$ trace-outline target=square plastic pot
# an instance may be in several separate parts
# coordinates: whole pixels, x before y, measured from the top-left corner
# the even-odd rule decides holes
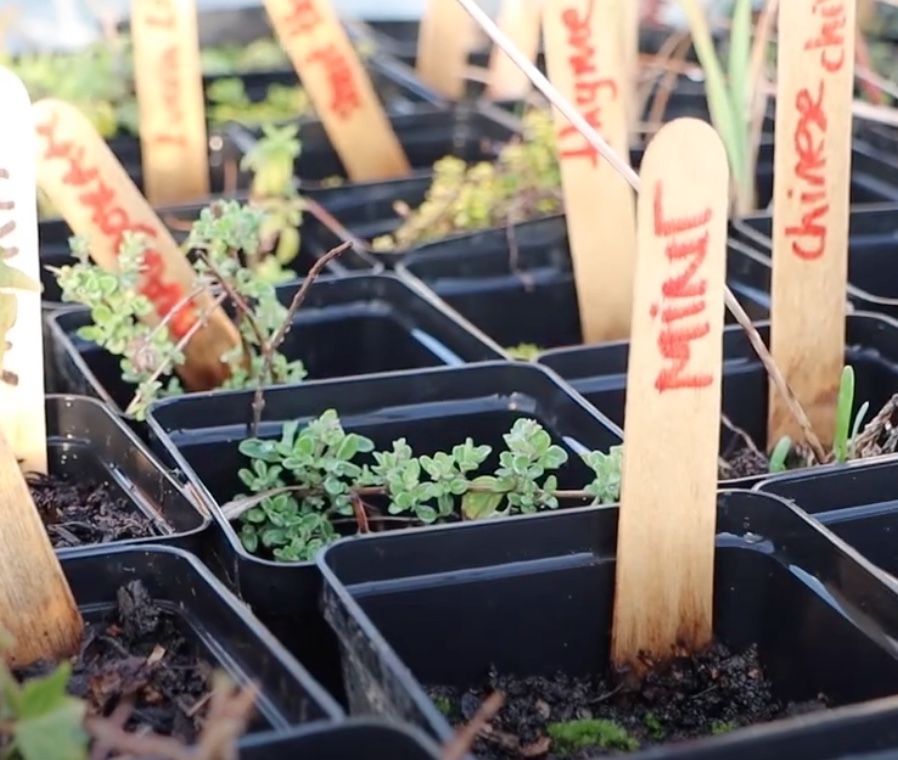
[[[100,618],[114,607],[117,591],[130,582],[140,580],[159,607],[176,614],[185,635],[201,657],[214,666],[223,668],[239,683],[255,682],[261,691],[256,705],[260,716],[256,730],[273,731],[315,721],[342,719],[343,711],[333,699],[262,625],[212,574],[196,557],[178,548],[148,545],[140,547],[99,548],[62,558],[63,569],[83,616],[88,620]]]
[[[299,758],[313,758],[317,760],[388,760],[439,760],[440,755],[435,744],[420,731],[409,727],[392,725],[373,720],[351,720],[320,727],[301,727],[271,735],[258,735],[246,738],[241,743],[241,760],[295,760]]]
[[[506,348],[528,342],[544,349],[583,343],[565,217],[560,215],[524,223],[507,229],[495,229],[421,246],[402,258],[396,267],[396,273],[429,288],[478,328]],[[747,247],[735,242],[730,245],[728,267],[730,275],[730,285],[753,320],[767,318],[769,297],[761,295],[769,284],[770,271],[767,262]]]
[[[447,720],[426,694],[423,685],[477,686],[492,666],[505,675],[553,677],[558,672],[578,679],[607,669],[613,601],[617,507],[598,507],[532,517],[494,520],[450,530],[439,528],[369,537],[337,543],[318,556],[325,580],[323,612],[339,636],[351,713],[379,715],[418,726],[441,742],[453,735]],[[890,585],[876,568],[788,503],[763,494],[732,490],[719,494],[714,607],[714,634],[735,653],[757,644],[761,664],[779,700],[800,702],[823,694],[836,707],[892,695],[898,676],[898,650],[890,639],[898,625],[898,586]],[[803,726],[802,718],[777,722],[689,743],[693,751],[725,743],[746,757],[768,758],[766,741],[778,732]],[[653,757],[667,757],[667,746]]]
[[[898,577],[898,555],[895,551],[894,538],[898,531],[898,456],[889,456],[876,461],[856,460],[841,466],[826,468],[825,472],[789,472],[774,476],[756,485],[756,490],[777,495],[788,500],[842,538],[866,558],[891,575]]]
[[[629,341],[620,341],[601,345],[555,349],[542,353],[536,360],[559,374],[601,412],[619,426],[624,427],[624,419]],[[898,321],[876,314],[860,312],[846,316],[846,363],[853,366],[856,378],[855,413],[862,403],[869,401],[872,416],[890,399],[898,382]],[[728,325],[724,331],[723,349],[724,355],[722,412],[734,425],[744,430],[762,450],[766,444],[767,425],[768,376],[740,325]],[[723,481],[722,485],[730,487],[748,487],[769,476],[754,476]],[[734,443],[734,435],[727,426],[721,424],[721,453]],[[769,338],[769,322],[755,324],[766,345]],[[827,470],[830,465],[813,467],[813,474]]]
[[[133,512],[145,516],[153,526],[155,536],[106,543],[105,547],[126,544],[168,544],[200,553],[207,535],[212,516],[197,507],[177,482],[128,426],[106,406],[95,399],[81,396],[50,395],[46,397],[48,475],[73,483],[88,481],[106,485],[111,499],[128,502]],[[90,551],[90,547],[60,547],[60,555]]]
[[[311,285],[280,350],[291,360],[302,359],[310,379],[329,378],[505,358],[501,349],[479,333],[434,296],[416,290],[393,274],[372,275],[357,274],[344,277],[322,277]],[[77,336],[78,329],[90,323],[90,312],[85,308],[56,311],[48,316],[57,375],[66,392],[96,396],[120,412],[126,409],[135,391],[134,386],[121,380],[120,359],[100,347]],[[287,306],[300,284],[282,286],[278,291],[282,302]]]
[[[401,373],[392,373],[327,382],[316,381],[268,390],[259,433],[265,437],[279,436],[284,423],[293,420],[307,421],[329,408],[336,409],[346,430],[370,436],[380,449],[389,448],[394,440],[404,436],[417,453],[431,453],[462,442],[469,435],[478,443],[502,446],[501,436],[522,416],[539,419],[567,451],[604,450],[620,442],[621,433],[550,373],[534,365],[499,362]],[[237,471],[248,462],[238,451],[239,442],[246,436],[252,398],[250,391],[197,395],[160,402],[152,406],[147,417],[154,448],[165,463],[179,471],[220,523],[209,558],[210,565],[285,643],[329,687],[340,682],[336,644],[319,611],[320,574],[312,563],[278,563],[249,554],[240,542],[237,532],[222,516],[218,508],[244,490]],[[579,461],[573,461],[562,474],[563,481],[580,488],[587,478]],[[330,657],[308,655],[329,643]]]
[[[898,316],[898,277],[894,253],[896,239],[898,235],[898,203],[881,203],[852,207],[849,218],[849,253],[848,268],[849,298],[856,308]],[[732,232],[748,246],[756,248],[763,256],[772,256],[772,215],[764,213],[735,220]]]
[[[312,226],[307,233],[309,247],[320,255],[350,236],[369,242],[375,237],[395,231],[402,221],[395,209],[397,202],[416,209],[425,198],[433,176],[430,168],[433,162],[446,155],[457,155],[469,161],[488,160],[492,157],[470,157],[443,147],[421,163],[422,173],[403,179],[351,187],[337,187],[311,193],[345,230],[328,229],[321,225]],[[879,202],[898,199],[898,181],[894,181],[890,170],[855,150],[852,178],[852,198],[854,202]],[[768,137],[761,141],[756,176],[759,207],[766,208],[772,196],[773,156],[773,141]],[[402,252],[388,253],[368,252],[388,268],[397,267],[406,257],[420,249],[442,241],[433,241]],[[458,247],[466,246],[479,231],[458,233],[443,239],[454,241]],[[740,228],[733,228],[736,241],[762,252],[760,245],[751,242]],[[638,171],[644,152],[644,147],[631,149],[631,163]],[[497,155],[502,145],[510,139],[510,135],[492,146],[493,158]],[[765,262],[763,255],[757,262]],[[499,230],[505,232],[503,225]]]

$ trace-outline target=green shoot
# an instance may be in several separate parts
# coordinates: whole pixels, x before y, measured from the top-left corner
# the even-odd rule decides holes
[[[687,15],[695,49],[706,78],[706,92],[712,121],[726,148],[733,180],[735,213],[746,214],[754,208],[754,172],[750,153],[751,97],[748,76],[751,53],[752,22],[751,18],[752,0],[735,0],[730,37],[728,72],[724,73],[722,64],[717,54],[709,27],[704,6],[699,0],[682,0],[682,7]]]
[[[788,436],[783,436],[777,443],[770,455],[769,462],[769,473],[776,473],[785,472],[787,468],[787,461],[793,445],[792,439]]]
[[[837,412],[835,424],[833,443],[833,454],[836,462],[843,463],[848,460],[849,450],[849,438],[851,423],[851,414],[854,400],[855,388],[855,377],[853,369],[850,365],[844,365],[842,372],[837,403]]]

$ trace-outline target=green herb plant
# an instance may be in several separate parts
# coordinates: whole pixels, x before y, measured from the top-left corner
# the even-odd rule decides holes
[[[844,463],[859,455],[857,443],[863,421],[869,409],[869,402],[864,402],[852,421],[852,413],[855,397],[855,372],[849,364],[843,367],[837,401],[837,410],[831,456],[831,462]],[[769,458],[769,472],[774,473],[784,472],[788,467],[790,460],[801,459],[801,452],[797,450],[789,436],[783,436],[774,447]],[[803,466],[809,466],[808,462]]]
[[[560,175],[552,116],[548,110],[534,109],[527,112],[522,119],[524,126],[523,137],[502,147],[495,162],[484,161],[469,165],[462,159],[448,155],[434,164],[434,177],[423,202],[415,210],[399,205],[396,212],[404,218],[395,232],[373,239],[371,248],[380,252],[400,252],[413,246],[461,232],[508,225],[560,212],[562,208]]]
[[[110,717],[89,714],[88,702],[69,695],[71,664],[63,661],[45,674],[21,680],[0,660],[0,752],[5,760],[91,760],[95,758],[152,757],[161,760],[183,760],[235,756],[237,739],[245,733],[252,714],[256,696],[254,686],[236,688],[228,675],[218,671],[214,672],[205,724],[193,748],[173,737],[130,732],[120,727],[129,714],[120,708]],[[102,744],[106,751],[101,754],[98,744]]]
[[[296,420],[285,425],[279,439],[248,438],[240,443],[239,450],[250,462],[237,473],[251,495],[241,495],[222,509],[228,518],[240,522],[240,539],[247,551],[287,562],[310,561],[318,551],[339,537],[340,527],[353,523],[364,533],[385,518],[412,523],[431,524],[459,519],[471,521],[558,508],[560,499],[578,499],[605,504],[619,498],[622,447],[581,455],[595,477],[579,491],[559,490],[556,471],[569,460],[567,451],[553,443],[550,435],[535,419],[519,418],[503,438],[505,446],[498,454],[498,465],[491,474],[481,474],[494,449],[467,439],[450,450],[417,456],[404,438],[394,441],[390,449],[377,451],[372,439],[344,429],[336,411],[331,408],[302,426]]]
[[[542,350],[539,346],[533,343],[525,343],[527,342],[506,348],[508,355],[519,361],[534,361]]]
[[[297,125],[280,126],[264,125],[262,129],[262,136],[241,159],[241,170],[253,172],[249,195],[250,204],[263,212],[264,216],[259,229],[260,241],[259,250],[247,261],[250,268],[267,282],[281,283],[295,278],[295,273],[286,268],[300,254],[300,232],[304,207],[294,180],[294,165],[301,152]]]
[[[174,340],[167,325],[178,310],[204,292],[211,294],[213,305],[230,305],[243,345],[221,358],[231,372],[222,389],[256,388],[260,415],[262,389],[268,385],[299,382],[307,375],[302,361],[290,360],[278,350],[310,286],[327,263],[347,247],[342,245],[318,259],[287,307],[279,301],[274,284],[257,276],[245,261],[258,255],[265,212],[234,201],[218,201],[202,211],[187,239],[196,277],[194,289],[153,327],[142,321],[155,307],[140,291],[144,257],[148,249],[146,238],[139,234],[124,234],[118,257],[119,271],[107,271],[90,261],[87,240],[72,238],[75,264],[52,269],[61,288],[63,301],[81,304],[90,309],[91,323],[78,330],[79,338],[95,343],[121,359],[122,379],[136,386],[136,393],[125,412],[143,420],[148,405],[159,398],[183,393],[179,378],[171,376],[185,360],[184,348],[203,323],[204,314],[180,341]]]

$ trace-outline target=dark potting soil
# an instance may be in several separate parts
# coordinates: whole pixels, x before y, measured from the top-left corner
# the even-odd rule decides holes
[[[73,660],[68,693],[87,701],[89,714],[107,716],[121,703],[128,701],[134,707],[124,728],[133,732],[152,731],[158,734],[170,736],[189,743],[198,735],[206,698],[211,686],[212,666],[198,657],[196,650],[181,632],[172,613],[162,610],[150,596],[142,582],[136,580],[119,589],[116,608],[104,621],[86,624],[81,651]],[[56,663],[40,663],[15,673],[21,679],[44,675],[56,668]]]
[[[765,475],[769,474],[769,460],[759,450],[740,441],[730,446],[728,450],[721,452],[721,459],[726,462],[726,466],[720,465],[718,472],[719,479],[725,480]]]
[[[114,494],[109,484],[92,481],[73,482],[50,475],[29,474],[28,481],[31,493],[54,548],[63,548],[107,543],[115,541],[136,539],[158,535],[151,520],[134,507],[128,499]]]
[[[444,687],[430,687],[428,693],[454,726],[470,722],[484,700],[495,690],[505,695],[502,709],[480,733],[471,751],[482,760],[519,760],[532,757],[541,760],[584,760],[589,757],[619,755],[660,744],[723,733],[737,728],[827,708],[824,696],[804,704],[783,703],[776,699],[760,665],[755,647],[735,656],[722,645],[716,643],[697,656],[678,658],[651,672],[636,691],[613,686],[610,680],[535,677],[519,678],[491,671],[482,685],[465,691]]]

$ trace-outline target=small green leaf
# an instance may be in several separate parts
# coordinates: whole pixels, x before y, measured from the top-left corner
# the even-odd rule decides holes
[[[490,490],[469,490],[462,498],[461,510],[463,519],[473,520],[489,518],[496,514],[505,497],[505,493],[500,489],[498,480],[493,476],[481,476],[471,481],[472,488]]]

